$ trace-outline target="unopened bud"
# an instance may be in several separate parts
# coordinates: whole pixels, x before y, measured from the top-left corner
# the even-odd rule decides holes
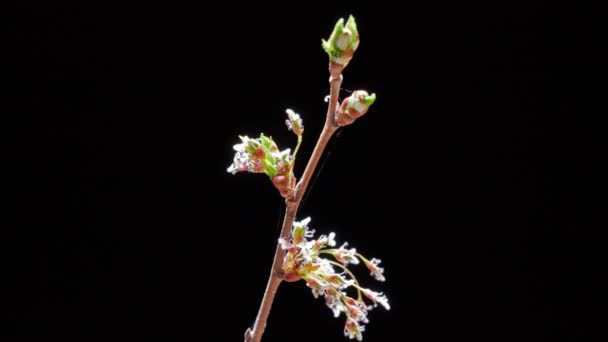
[[[373,92],[370,96],[366,91],[358,90],[352,93],[348,98],[344,99],[338,111],[336,121],[339,126],[344,126],[352,124],[357,119],[367,113],[370,106],[374,103],[376,96]]]
[[[354,17],[350,15],[345,25],[342,18],[337,22],[332,33],[327,41],[322,40],[322,46],[329,56],[330,60],[330,74],[334,77],[338,77],[343,69],[343,68],[347,66],[359,45],[360,38],[359,35]]]

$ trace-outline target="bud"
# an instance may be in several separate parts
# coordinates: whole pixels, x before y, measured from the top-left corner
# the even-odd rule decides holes
[[[348,98],[344,99],[338,111],[336,121],[339,126],[344,126],[352,124],[357,119],[367,113],[368,109],[374,102],[376,98],[375,92],[370,95],[365,91],[361,90],[356,90]]]
[[[359,44],[360,39],[355,20],[351,14],[345,26],[343,18],[339,19],[335,26],[333,31],[327,41],[322,40],[322,46],[329,56],[330,60],[330,73],[332,76],[337,78],[350,61]]]
[[[287,108],[286,112],[288,116],[288,120],[286,120],[286,124],[289,130],[290,130],[299,136],[303,134],[304,127],[302,121],[302,120],[299,115],[292,110]]]

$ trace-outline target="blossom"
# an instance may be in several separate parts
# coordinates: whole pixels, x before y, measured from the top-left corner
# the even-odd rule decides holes
[[[299,115],[292,110],[287,108],[286,112],[288,116],[288,119],[286,120],[286,124],[289,130],[290,130],[299,136],[303,134],[304,127],[303,124],[302,120]]]
[[[350,318],[347,318],[345,325],[344,334],[350,338],[348,339],[352,339],[356,338],[358,341],[362,341],[363,337],[362,338],[362,333],[365,329],[365,327],[361,325],[356,321]]]
[[[365,296],[372,301],[375,305],[379,304],[383,306],[386,310],[390,310],[390,306],[388,302],[388,298],[384,295],[382,293],[373,291],[368,289],[361,290]]]
[[[338,249],[330,250],[330,253],[335,257],[337,261],[345,265],[346,266],[351,263],[354,264],[359,264],[359,261],[357,257],[357,252],[355,248],[348,249],[344,248],[349,244],[346,242]]]
[[[317,239],[309,242],[311,250],[319,250],[325,247],[325,246],[329,246],[332,247],[336,245],[335,238],[335,233],[331,232],[328,236],[324,235],[322,235]]]
[[[311,237],[315,234],[313,230],[312,232],[308,230],[308,224],[311,220],[310,216],[299,222],[294,222],[293,230],[292,232],[293,242],[296,246],[297,245],[303,242],[307,237]]]
[[[264,172],[261,162],[261,158],[263,158],[265,153],[259,139],[252,139],[246,136],[239,136],[241,143],[233,146],[233,149],[236,151],[233,162],[227,170],[230,173],[235,174],[238,172],[246,172],[259,173]]]
[[[380,259],[372,258],[371,261],[365,260],[364,261],[365,266],[370,270],[371,274],[376,280],[381,281],[385,281],[385,278],[383,274],[384,272],[384,268],[380,267],[378,267],[378,265],[381,261]]]

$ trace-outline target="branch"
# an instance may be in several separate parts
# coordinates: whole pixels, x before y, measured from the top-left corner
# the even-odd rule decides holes
[[[335,115],[338,105],[338,100],[341,83],[343,78],[340,74],[339,77],[330,77],[330,99],[325,124],[303,174],[296,187],[294,197],[286,200],[286,210],[279,238],[283,237],[287,239],[301,201],[318,163],[329,140],[338,127],[335,119]],[[260,308],[254,324],[253,329],[248,328],[245,334],[245,342],[260,342],[265,329],[267,319],[275,296],[279,286],[283,279],[282,264],[284,256],[284,252],[277,243],[271,272]]]

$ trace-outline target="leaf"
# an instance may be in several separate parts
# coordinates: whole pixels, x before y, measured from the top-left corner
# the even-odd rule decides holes
[[[277,174],[277,170],[273,163],[269,161],[269,160],[265,158],[266,159],[262,159],[262,163],[265,170],[265,173],[271,178],[272,178]]]

